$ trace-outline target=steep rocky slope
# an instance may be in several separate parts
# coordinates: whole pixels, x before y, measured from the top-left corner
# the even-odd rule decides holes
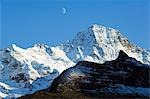
[[[39,98],[45,97],[49,97],[56,96],[52,98],[61,98],[59,97],[68,98],[84,98],[95,98],[113,97],[115,98],[122,97],[127,98],[131,97],[142,98],[150,98],[150,81],[149,77],[150,67],[149,65],[145,65],[138,61],[133,58],[129,57],[122,51],[120,51],[119,56],[116,60],[110,61],[105,62],[104,64],[100,64],[91,62],[83,61],[78,62],[75,66],[70,68],[66,70],[55,79],[54,80],[51,86],[47,89],[42,91],[36,92],[36,93],[32,95],[28,95],[21,98],[34,98],[41,97]],[[45,92],[45,95],[41,95],[44,94]],[[69,95],[70,93],[70,96],[66,96]],[[55,95],[57,94],[58,96]]]
[[[18,47],[14,44],[11,46],[5,49],[0,50],[0,96],[3,97],[7,97],[11,96],[15,97],[19,97],[26,94],[33,93],[39,90],[44,89],[50,86],[53,80],[57,77],[65,70],[73,66],[80,61],[86,61],[98,63],[104,63],[107,61],[115,60],[118,56],[119,55],[119,51],[122,50],[129,56],[134,58],[144,64],[150,64],[150,51],[146,50],[135,45],[128,41],[128,39],[123,36],[118,30],[100,25],[95,25],[90,26],[87,30],[78,33],[76,37],[72,40],[66,42],[57,46],[55,46],[51,47],[43,44],[35,44],[33,47],[25,49]]]

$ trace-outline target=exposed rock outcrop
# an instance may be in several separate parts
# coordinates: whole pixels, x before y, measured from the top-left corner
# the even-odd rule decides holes
[[[47,93],[47,97],[49,93],[53,93],[58,94],[58,97],[64,96],[63,94],[67,92],[67,94],[72,93],[72,92],[76,94],[81,94],[78,96],[72,94],[72,98],[82,97],[86,97],[93,98],[93,97],[97,98],[112,97],[116,98],[121,97],[127,98],[132,97],[141,98],[139,97],[145,98],[149,98],[150,96],[150,80],[149,78],[150,66],[148,65],[143,64],[135,59],[130,57],[128,57],[128,55],[122,51],[121,50],[117,59],[112,61],[108,61],[103,64],[94,63],[92,62],[82,61],[78,62],[75,66],[70,68],[66,70],[55,79],[52,83],[51,87],[45,90],[41,91],[38,92],[32,95],[24,96],[27,97],[40,97],[40,93]]]

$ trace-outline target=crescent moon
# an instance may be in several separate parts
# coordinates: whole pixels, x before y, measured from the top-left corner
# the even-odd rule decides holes
[[[66,14],[66,8],[62,8],[63,11],[61,12],[64,14]]]

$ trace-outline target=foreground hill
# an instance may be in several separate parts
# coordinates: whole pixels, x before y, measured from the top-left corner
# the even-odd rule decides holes
[[[112,61],[108,61],[103,64],[94,63],[92,62],[82,61],[78,62],[75,66],[70,68],[66,70],[55,79],[54,80],[49,88],[46,89],[35,93],[31,95],[27,95],[21,98],[44,98],[42,97],[49,98],[105,98],[103,97],[112,98],[132,98],[150,98],[150,80],[149,78],[150,66],[148,65],[143,64],[135,59],[130,57],[122,51],[121,50],[117,59]]]

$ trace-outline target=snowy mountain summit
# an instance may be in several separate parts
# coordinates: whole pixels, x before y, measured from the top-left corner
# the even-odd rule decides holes
[[[146,51],[146,50],[136,46],[128,41],[128,39],[123,36],[119,31],[112,28],[107,27],[99,25],[92,25],[87,31],[79,32],[75,38],[69,43],[63,45],[64,47],[63,49],[66,53],[69,58],[74,62],[76,62],[80,60],[84,60],[91,61],[99,63],[103,63],[106,61],[108,61],[113,60],[117,58],[119,54],[120,49],[121,50],[128,54],[129,56],[134,58],[139,61],[145,64],[149,64],[150,62],[150,51]]]
[[[57,77],[65,70],[75,65],[77,62],[82,61],[87,61],[99,63],[103,63],[107,61],[115,60],[118,57],[120,50],[124,51],[128,56],[134,58],[144,64],[146,64],[150,65],[150,51],[141,48],[135,45],[128,41],[128,39],[123,36],[118,30],[100,25],[95,24],[88,28],[88,30],[81,32],[79,32],[73,40],[65,42],[66,43],[61,44],[58,46],[51,47],[46,45],[40,44],[36,44],[32,47],[27,49],[23,49],[19,47],[18,47],[14,44],[12,44],[12,46],[2,50],[0,50],[0,97],[4,97],[2,98],[9,97],[7,98],[14,97],[18,97],[22,96],[26,94],[30,94],[39,90],[47,88],[51,85],[52,81]]]

